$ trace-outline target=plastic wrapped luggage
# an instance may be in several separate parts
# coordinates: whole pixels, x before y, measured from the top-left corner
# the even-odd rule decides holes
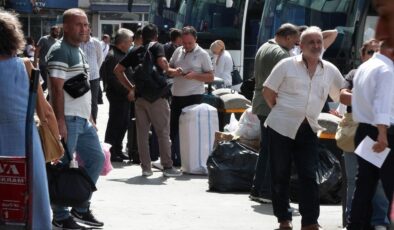
[[[228,88],[219,88],[221,89],[214,90],[212,93],[212,94],[217,96],[219,97],[226,94],[232,94],[236,92],[232,89]]]
[[[251,106],[251,101],[247,99],[242,95],[237,93],[232,93],[230,94],[225,94],[221,96],[220,97],[220,98],[223,102],[223,109],[219,109],[220,115],[220,119],[222,120],[221,124],[225,125],[229,123],[230,119],[231,113],[234,113],[236,118],[239,119],[245,110]],[[223,127],[220,127],[221,130],[223,130]]]
[[[194,174],[207,174],[206,161],[213,148],[215,136],[215,132],[219,131],[219,125],[217,112],[216,108],[204,103],[197,105],[192,105],[184,108],[180,117],[179,122],[180,151],[181,157],[181,163],[183,172]]]

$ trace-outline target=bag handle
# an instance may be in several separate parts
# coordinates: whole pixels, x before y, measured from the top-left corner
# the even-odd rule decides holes
[[[70,163],[72,161],[72,157],[69,151],[66,143],[63,137],[61,140],[61,144],[62,143],[64,150],[65,150],[64,155],[66,155],[67,158]]]

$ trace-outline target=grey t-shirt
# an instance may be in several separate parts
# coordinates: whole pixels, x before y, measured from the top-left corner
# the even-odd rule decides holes
[[[47,65],[45,58],[50,48],[57,40],[49,35],[48,35],[41,37],[36,45],[40,47],[39,58],[39,65]]]

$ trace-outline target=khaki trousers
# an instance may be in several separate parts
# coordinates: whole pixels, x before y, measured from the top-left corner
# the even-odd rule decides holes
[[[161,98],[152,103],[149,102],[142,98],[138,98],[135,103],[135,112],[136,120],[137,136],[138,148],[141,164],[143,170],[151,170],[151,161],[149,151],[149,131],[152,124],[156,132],[158,138],[160,157],[161,163],[164,168],[168,168],[172,167],[173,163],[171,159],[171,151],[170,128],[170,110],[169,105],[167,99]]]

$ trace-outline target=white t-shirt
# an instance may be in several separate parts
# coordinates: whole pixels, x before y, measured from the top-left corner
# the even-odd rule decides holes
[[[233,69],[233,63],[231,55],[228,51],[224,50],[224,51],[221,55],[217,57],[219,59],[218,63],[215,57],[213,61],[214,71],[214,73],[215,77],[219,77],[219,78],[223,79],[226,87],[231,87],[232,85],[232,78],[231,73]]]
[[[182,46],[177,48],[174,53],[170,61],[170,66],[176,68],[181,67],[185,73],[192,71],[199,73],[211,72],[213,69],[212,63],[208,53],[203,49],[196,44],[196,47],[190,52],[186,52]],[[186,79],[182,77],[174,77],[174,83],[172,89],[172,94],[175,96],[186,96],[203,94],[205,91],[204,84],[205,83],[197,80],[192,80]]]

